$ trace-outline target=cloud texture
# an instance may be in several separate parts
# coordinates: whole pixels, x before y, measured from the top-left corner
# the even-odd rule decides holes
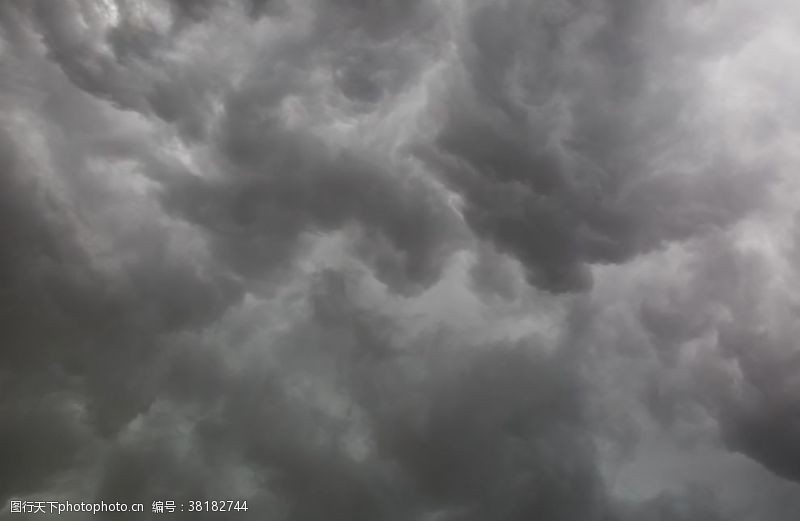
[[[147,513],[107,514],[109,519],[266,519],[280,521],[633,521],[794,520],[800,512],[800,252],[797,214],[798,181],[800,10],[787,1],[499,0],[258,0],[236,1],[11,0],[0,3],[0,502],[0,519],[15,519],[11,499],[143,502]],[[150,514],[152,501],[248,500],[248,512]]]

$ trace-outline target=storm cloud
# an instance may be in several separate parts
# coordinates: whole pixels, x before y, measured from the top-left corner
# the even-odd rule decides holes
[[[787,520],[800,515],[800,353],[797,348],[800,275],[797,165],[800,11],[789,2],[589,0],[261,0],[235,1],[9,0],[0,8],[0,519],[21,517],[18,500],[144,503],[145,513],[99,513],[101,519],[263,519],[293,521],[644,521]],[[190,501],[247,500],[248,511],[190,513]],[[154,501],[175,501],[178,511],[167,515],[150,511]]]

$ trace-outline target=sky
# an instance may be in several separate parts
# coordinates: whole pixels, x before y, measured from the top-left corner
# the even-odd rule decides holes
[[[91,518],[316,521],[795,521],[800,513],[800,176],[800,4],[785,0],[7,0],[0,2],[0,520],[27,518],[11,509],[12,500],[144,503],[145,513],[101,513]],[[151,513],[152,501],[247,500],[248,511]]]

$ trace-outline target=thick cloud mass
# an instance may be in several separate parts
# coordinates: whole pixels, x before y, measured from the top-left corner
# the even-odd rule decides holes
[[[585,288],[589,283],[584,264],[619,262],[671,240],[681,239],[733,221],[758,200],[758,187],[747,176],[750,166],[734,162],[718,138],[703,136],[707,150],[700,149],[691,134],[701,131],[686,117],[698,107],[697,65],[679,62],[687,50],[660,49],[660,32],[680,30],[662,21],[666,8],[641,2],[598,3],[603,15],[590,29],[584,11],[577,6],[563,6],[553,13],[541,4],[497,2],[481,7],[468,22],[463,51],[467,85],[448,95],[445,124],[435,141],[447,178],[466,201],[465,218],[474,231],[516,256],[526,265],[532,283],[555,291]]]
[[[292,521],[790,521],[800,516],[800,270],[797,163],[800,11],[789,2],[589,0],[263,0],[231,1],[10,0],[0,3],[0,520],[26,517],[13,511],[18,500],[143,503],[145,512],[100,513],[98,519],[262,519]],[[247,512],[189,512],[189,501],[247,500]],[[151,512],[153,501],[175,501],[178,513]]]

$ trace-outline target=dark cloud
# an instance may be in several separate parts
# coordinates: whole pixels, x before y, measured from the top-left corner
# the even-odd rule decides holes
[[[779,111],[792,88],[791,7],[771,3],[776,13],[752,11],[744,2],[540,1],[359,1],[135,2],[73,0],[0,3],[0,505],[0,518],[12,518],[10,499],[143,502],[148,512],[113,517],[148,520],[151,501],[248,500],[248,512],[174,514],[181,519],[500,521],[545,520],[604,521],[787,520],[796,517],[800,470],[795,289],[798,285],[793,159],[796,125]]]
[[[695,392],[703,393],[700,400],[706,403],[718,418],[724,440],[731,449],[747,455],[782,477],[798,482],[797,405],[795,394],[798,365],[791,322],[796,310],[791,298],[767,290],[772,275],[767,259],[755,253],[744,252],[727,243],[713,241],[699,245],[693,252],[688,290],[658,302],[645,302],[641,309],[642,322],[664,361],[673,367],[679,366],[687,344],[706,337],[712,341],[719,357],[708,360],[709,366],[695,376],[710,381],[701,383],[696,391],[675,389],[651,404],[655,410],[679,406],[681,402],[698,400]],[[782,311],[765,318],[763,314],[769,306],[778,306]],[[768,330],[764,326],[764,319],[774,322]]]
[[[448,183],[465,198],[464,216],[473,231],[519,258],[528,269],[531,283],[557,292],[589,287],[588,263],[615,263],[661,246],[664,242],[688,237],[734,221],[757,202],[758,186],[749,181],[749,167],[731,162],[727,154],[698,155],[697,143],[686,140],[686,134],[700,131],[685,124],[687,114],[696,109],[697,71],[679,63],[666,62],[656,43],[666,29],[656,24],[661,8],[638,2],[609,3],[601,23],[587,33],[585,13],[577,4],[548,17],[539,6],[501,2],[480,7],[471,18],[463,55],[467,84],[448,94],[446,118],[432,150],[424,152],[443,172]],[[718,147],[712,135],[696,136],[706,148]]]
[[[741,369],[745,396],[739,400],[732,400],[723,410],[724,428],[727,441],[733,449],[738,450],[764,464],[767,468],[788,479],[800,482],[800,445],[797,441],[800,430],[800,403],[795,395],[796,381],[800,372],[800,358],[793,346],[793,338],[776,339],[754,331],[732,326],[721,331],[721,344],[737,361]]]
[[[255,166],[246,165],[228,178],[218,181],[190,180],[174,187],[167,195],[166,203],[171,210],[208,229],[221,258],[225,259],[239,272],[252,276],[270,271],[292,259],[304,233],[321,233],[345,227],[355,227],[367,242],[367,254],[380,272],[385,273],[388,282],[428,284],[435,279],[449,247],[446,233],[454,228],[453,219],[423,181],[392,179],[380,164],[344,154],[333,157],[325,153],[323,146],[310,137],[283,135],[269,136],[268,129],[247,134],[265,143],[254,143],[248,152],[246,143],[235,142],[232,155],[243,161],[249,154],[268,155]],[[232,118],[237,126],[249,124],[246,116]]]
[[[147,385],[159,337],[212,319],[237,296],[237,287],[224,277],[208,281],[183,265],[179,270],[165,247],[163,235],[141,235],[137,260],[125,263],[124,273],[114,276],[96,266],[85,248],[79,222],[73,221],[74,214],[40,169],[44,165],[25,148],[25,136],[13,137],[5,128],[0,143],[3,168],[0,278],[3,282],[0,333],[3,395],[2,408],[5,418],[2,439],[3,460],[7,462],[1,493],[5,497],[36,491],[49,485],[61,472],[86,463],[82,452],[91,445],[93,436],[111,436],[149,404],[155,391]],[[51,151],[59,150],[54,138]],[[68,169],[69,161],[59,164]]]
[[[699,488],[691,489],[679,494],[666,493],[643,504],[629,509],[624,509],[620,519],[633,519],[651,521],[667,520],[672,521],[719,520],[726,519],[717,506],[712,491]]]
[[[395,458],[434,509],[443,511],[445,519],[525,519],[535,516],[558,519],[600,519],[605,506],[603,490],[592,463],[591,444],[580,435],[581,414],[578,390],[565,371],[558,369],[559,361],[536,361],[513,349],[479,356],[462,368],[453,368],[454,375],[445,374],[437,378],[430,405],[417,413],[419,417],[398,417],[389,407],[403,411],[403,407],[381,404],[382,414],[389,414],[377,434],[379,448]]]

